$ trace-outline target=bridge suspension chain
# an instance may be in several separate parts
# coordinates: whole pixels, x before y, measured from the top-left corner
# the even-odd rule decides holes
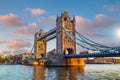
[[[107,46],[97,43],[85,37],[79,33],[79,32],[75,31],[78,36],[79,37],[75,38],[77,41],[74,41],[77,45],[81,47],[89,50],[93,50],[93,51],[109,51],[109,50],[113,50],[120,47],[119,46],[116,47],[109,47],[109,46]],[[65,33],[73,39],[74,39],[74,37],[70,33],[65,30],[64,26],[63,29]],[[80,44],[80,42],[84,43],[84,44],[87,44],[89,47],[86,47]],[[79,41],[78,43],[77,41]],[[90,48],[91,47],[91,48]]]
[[[80,42],[74,41],[77,45],[83,48],[90,50],[96,51],[96,49],[92,49],[84,46],[79,43]],[[74,40],[74,37],[68,32],[63,28],[63,29],[68,36],[71,37],[72,40]],[[75,38],[75,39],[84,43],[85,42],[77,38]]]
[[[34,49],[35,45],[33,45],[31,50],[30,53],[32,53]]]
[[[79,36],[79,37],[83,39],[87,42],[89,42],[87,41],[91,42],[91,45],[96,46],[107,48],[111,48],[113,47],[106,46],[95,42],[87,38],[79,33],[80,32],[75,31]]]
[[[92,48],[96,48],[94,49],[102,51],[105,50],[103,51],[111,50],[113,48],[111,47],[105,46],[92,41],[83,36],[80,36],[79,34],[79,38],[76,39],[80,41],[81,41],[80,38],[81,40],[82,38],[82,42],[86,44]],[[77,33],[78,33],[78,32],[77,31]]]
[[[81,39],[81,36],[84,40],[85,38],[86,43],[88,40],[88,43],[92,45],[92,46],[96,46],[100,48],[103,48],[109,50],[115,50],[116,48],[120,49],[120,46],[117,46],[113,47],[100,44],[93,41],[87,38],[81,34],[79,32],[75,31],[79,36]],[[91,43],[92,43],[93,44],[91,44]]]

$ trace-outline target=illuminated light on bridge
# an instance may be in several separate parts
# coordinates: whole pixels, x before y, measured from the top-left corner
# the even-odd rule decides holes
[[[112,47],[100,44],[93,41],[87,38],[78,32],[76,30],[76,23],[75,16],[72,21],[69,16],[67,11],[64,11],[64,13],[62,13],[60,17],[57,17],[56,22],[56,27],[45,33],[43,33],[43,30],[41,30],[35,34],[35,40],[33,48],[34,48],[34,52],[37,60],[38,59],[44,57],[48,57],[48,61],[45,63],[49,65],[60,66],[84,66],[84,59],[82,58],[95,57],[119,57],[120,55],[120,46],[114,47]],[[55,38],[56,38],[56,52],[57,53],[47,54],[47,42]],[[85,54],[76,54],[76,45],[77,45],[85,49],[95,51],[99,51],[99,53],[93,52],[95,53]],[[116,52],[115,53],[116,49],[118,49],[118,52]],[[113,51],[115,51],[114,52],[110,52]],[[66,52],[67,49],[67,54]]]

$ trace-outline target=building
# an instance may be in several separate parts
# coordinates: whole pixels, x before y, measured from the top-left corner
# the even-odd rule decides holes
[[[120,58],[116,58],[108,57],[101,57],[99,58],[87,58],[85,61],[86,63],[91,64],[103,64],[101,63],[106,64],[114,64],[112,63],[116,64],[120,64]]]
[[[4,54],[0,54],[0,59],[5,59],[6,57]]]
[[[30,58],[34,58],[34,54],[28,53],[24,53],[20,56],[22,57],[22,61],[24,61],[26,59]]]

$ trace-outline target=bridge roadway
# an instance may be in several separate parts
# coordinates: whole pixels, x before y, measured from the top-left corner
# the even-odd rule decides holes
[[[95,57],[120,57],[120,51],[119,53],[111,52],[108,52],[104,53],[95,53],[83,54],[71,54],[65,55],[65,58],[82,58]]]

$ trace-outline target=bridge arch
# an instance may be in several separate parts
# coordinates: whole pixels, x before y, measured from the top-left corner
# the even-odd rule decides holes
[[[73,52],[75,51],[71,48],[67,48],[69,49],[64,50],[64,55],[71,54],[75,53]]]

